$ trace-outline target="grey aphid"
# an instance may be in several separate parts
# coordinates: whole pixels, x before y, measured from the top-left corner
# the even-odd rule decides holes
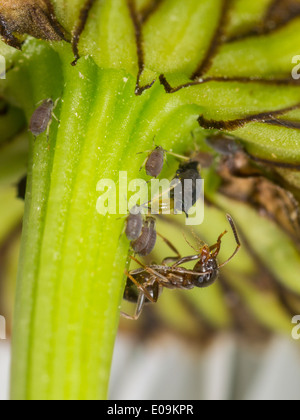
[[[165,155],[165,151],[161,146],[157,146],[148,157],[145,165],[145,169],[148,176],[154,177],[157,178],[160,174],[162,171],[164,163]]]
[[[135,253],[142,256],[146,256],[150,254],[154,248],[155,247],[157,235],[156,230],[156,222],[154,218],[152,217],[147,217],[143,226],[141,234],[138,239],[132,242],[131,245]]]
[[[133,241],[137,240],[140,236],[142,232],[143,224],[143,218],[141,214],[140,213],[136,214],[133,214],[131,212],[127,218],[126,224],[126,228],[125,232],[128,239],[128,240]]]
[[[56,105],[57,100],[55,104],[51,98],[50,98],[43,101],[41,105],[35,110],[30,120],[29,129],[35,137],[39,136],[47,130],[47,137],[49,134],[49,130],[53,115],[56,118],[53,113],[53,111]]]

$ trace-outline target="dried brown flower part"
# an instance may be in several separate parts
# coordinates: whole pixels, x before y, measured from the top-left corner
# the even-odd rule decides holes
[[[51,41],[59,41],[65,39],[64,30],[58,22],[55,16],[54,10],[50,0],[1,0],[0,19],[0,34],[6,43],[14,48],[21,49],[23,41],[21,36],[27,34],[40,39]]]
[[[274,28],[280,27],[288,22],[292,19],[300,14],[300,4],[299,0],[275,0],[271,4],[265,19],[264,31],[266,32],[269,30],[274,30]]]
[[[280,181],[271,168],[266,169],[265,167],[251,161],[244,152],[240,151],[232,156],[226,156],[221,159],[217,170],[222,179],[222,184],[220,191],[227,196],[240,201],[248,203],[262,214],[275,221],[286,233],[290,235],[297,245],[300,246],[299,238],[300,232],[300,210],[299,205],[295,197],[290,191],[279,185]]]

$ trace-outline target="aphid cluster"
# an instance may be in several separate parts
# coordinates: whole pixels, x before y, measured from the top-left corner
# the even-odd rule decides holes
[[[159,264],[145,265],[133,256],[129,258],[141,267],[131,271],[126,271],[127,281],[124,293],[124,299],[136,304],[136,309],[134,317],[122,312],[123,316],[129,319],[138,319],[146,302],[156,303],[164,288],[173,289],[191,289],[195,287],[202,288],[212,285],[218,277],[220,268],[227,264],[237,253],[241,245],[235,225],[231,216],[226,215],[235,238],[237,246],[231,257],[222,264],[218,263],[217,258],[220,251],[222,238],[227,232],[221,234],[214,246],[201,245],[194,255],[186,257],[181,256],[174,245],[156,231],[156,222],[154,217],[148,215],[144,216],[139,212],[132,211],[126,219],[126,236],[131,242],[131,247],[134,253],[143,257],[147,256],[153,251],[158,235],[177,256],[166,258]],[[179,166],[170,185],[174,186],[169,190],[173,213],[184,212],[188,218],[189,210],[196,204],[202,192],[197,187],[198,180],[202,180],[200,159],[196,158],[196,153],[191,159],[168,152],[158,145],[154,150],[150,152],[141,169],[145,167],[146,174],[155,178],[161,174],[167,152],[184,161]],[[185,269],[183,265],[196,260],[195,267],[191,270]],[[159,202],[159,212],[163,212],[164,204],[161,194]],[[153,200],[145,204],[147,209],[151,211]],[[175,190],[179,185],[182,194],[175,194]],[[217,144],[220,148],[224,146]]]
[[[173,187],[170,191],[170,198],[173,203],[173,211],[185,212],[187,216],[190,209],[199,199],[199,193],[196,187],[197,180],[201,179],[199,168],[199,164],[179,155],[173,155],[188,161],[180,165],[172,181],[179,181],[172,184],[175,186],[180,184],[182,189],[179,199],[176,199]],[[131,246],[134,252],[141,256],[147,256],[152,252],[155,246],[157,237],[156,226],[156,222],[154,217],[147,216],[144,221],[142,214],[135,207],[127,218],[125,232],[127,237],[131,242]],[[158,146],[149,154],[147,159],[144,163],[147,174],[155,177],[159,176],[163,168],[164,156],[166,152],[162,147]],[[159,210],[161,211],[165,208],[162,199],[159,204]],[[151,211],[152,201],[146,204]],[[191,180],[190,184],[186,187],[185,180]],[[185,201],[186,196],[191,198]],[[185,188],[189,189],[187,192]]]
[[[142,232],[143,224],[143,218],[141,214],[142,213],[133,214],[135,213],[129,213],[131,214],[127,217],[126,224],[126,228],[125,232],[128,239],[128,240],[133,241],[137,240],[140,236]]]
[[[142,256],[146,256],[150,254],[153,250],[155,246],[157,237],[156,226],[156,222],[155,218],[148,216],[144,220],[141,213],[135,214],[131,213],[127,218],[126,225],[126,230],[125,232],[127,237],[131,242],[131,246],[135,254]]]

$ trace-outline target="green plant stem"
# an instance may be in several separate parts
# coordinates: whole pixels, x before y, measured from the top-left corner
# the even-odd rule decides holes
[[[127,259],[129,242],[121,236],[124,221],[116,216],[100,216],[95,209],[99,194],[96,190],[97,182],[104,177],[118,182],[119,170],[128,171],[128,181],[139,176],[139,168],[144,157],[136,160],[136,153],[151,148],[154,136],[162,125],[168,126],[185,140],[185,147],[193,143],[190,131],[196,123],[190,114],[179,108],[182,104],[166,94],[159,84],[141,97],[134,96],[135,79],[118,70],[100,70],[91,59],[81,61],[76,68],[70,70],[70,56],[64,49],[61,53],[61,68],[57,70],[64,83],[60,104],[54,112],[60,120],[60,126],[53,120],[49,143],[45,133],[31,143],[31,158],[20,268],[19,272],[13,348],[12,397],[16,399],[91,399],[106,398],[113,347],[118,324],[119,309],[124,283],[124,269]],[[45,58],[42,67],[32,68],[31,79],[37,89],[42,86],[48,62]],[[175,141],[166,134],[167,139],[161,139],[160,144],[170,149]],[[172,118],[176,112],[182,114],[180,123]],[[50,81],[46,87],[52,92],[56,85],[53,77],[53,86]],[[36,90],[33,94],[35,104],[41,92]],[[42,97],[51,96],[46,90]]]

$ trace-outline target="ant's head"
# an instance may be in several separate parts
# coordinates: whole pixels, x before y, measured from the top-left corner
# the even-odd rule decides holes
[[[227,213],[227,219],[231,227],[237,245],[235,250],[231,257],[226,261],[219,266],[217,259],[221,248],[221,242],[223,237],[228,231],[223,232],[219,237],[215,245],[210,247],[205,244],[201,247],[200,252],[198,255],[198,261],[193,270],[195,276],[193,282],[194,286],[202,288],[207,287],[213,284],[216,280],[219,274],[220,269],[231,261],[240,249],[241,245],[235,225],[231,216]]]
[[[200,259],[195,266],[193,271],[200,274],[199,276],[195,276],[193,280],[194,287],[204,288],[210,286],[217,280],[219,273],[219,266],[217,260],[217,256],[219,252],[219,248],[216,252],[212,252],[210,248],[206,244],[202,250],[200,255]]]

